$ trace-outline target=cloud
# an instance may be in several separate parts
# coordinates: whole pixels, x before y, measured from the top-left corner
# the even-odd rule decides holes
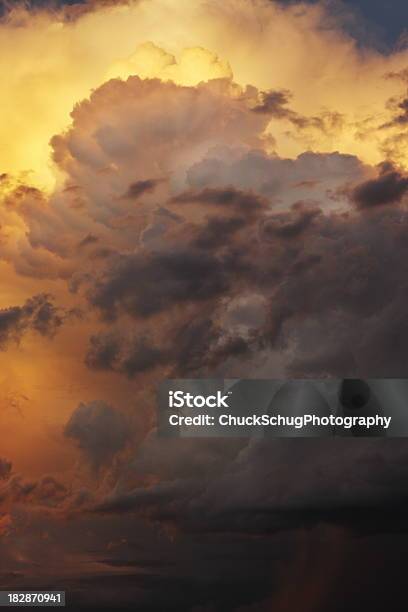
[[[10,477],[12,468],[12,463],[4,458],[0,458],[0,480],[6,480]]]
[[[251,341],[249,337],[240,335],[233,330],[229,333],[209,319],[201,318],[196,321],[192,320],[187,323],[182,320],[173,323],[167,333],[161,329],[160,343],[155,343],[152,339],[145,336],[133,336],[123,329],[112,333],[101,332],[91,336],[85,359],[86,365],[93,370],[118,372],[132,378],[160,367],[173,376],[187,374],[214,368],[223,363],[230,357],[244,357],[249,355],[251,350]]]
[[[249,82],[260,91],[290,91],[293,96],[293,111],[303,117],[321,117],[325,110],[334,110],[345,119],[323,138],[320,128],[307,127],[300,142],[287,133],[287,120],[278,130],[279,152],[282,157],[295,157],[313,141],[313,149],[322,152],[332,149],[334,133],[339,150],[359,155],[368,163],[378,163],[383,155],[378,149],[378,136],[369,128],[387,123],[393,112],[383,110],[388,99],[400,96],[401,82],[395,78],[383,79],[383,75],[401,73],[406,64],[406,49],[383,55],[369,48],[361,49],[344,30],[343,10],[332,12],[332,4],[318,3],[302,6],[283,6],[276,2],[227,0],[221,7],[216,1],[194,0],[182,9],[172,0],[153,0],[146,11],[142,2],[87,2],[57,9],[46,4],[36,10],[28,10],[19,3],[1,22],[1,55],[4,59],[4,79],[9,85],[3,92],[3,123],[0,136],[7,152],[0,156],[1,171],[19,175],[29,170],[35,184],[53,189],[56,169],[49,166],[49,140],[69,127],[72,107],[109,78],[118,77],[125,79],[132,75],[173,81],[185,85],[195,85],[201,81],[232,77],[243,87]],[[271,69],[271,60],[280,56],[282,60]],[[167,22],[166,31],[158,24]],[[53,98],[52,108],[47,102]],[[365,137],[359,138],[362,129]],[[103,44],[109,38],[110,45]]]
[[[12,520],[11,516],[7,514],[2,514],[4,515],[0,515],[0,537],[2,537],[6,535],[10,532],[12,525]]]
[[[174,476],[188,481],[195,478],[211,478],[212,474],[224,470],[225,465],[231,463],[243,447],[247,445],[247,440],[235,438],[223,440],[221,445],[219,439],[213,438],[160,438],[154,428],[145,438],[135,454],[131,465],[131,469],[142,475],[147,476],[154,474],[162,480],[171,481]],[[203,380],[203,385],[207,384]]]
[[[124,448],[129,439],[129,427],[125,416],[102,401],[94,401],[87,404],[81,403],[73,413],[64,428],[64,435],[68,438],[74,440],[94,470],[97,470],[113,460],[116,454]]]
[[[246,226],[246,220],[242,217],[235,216],[233,217],[225,218],[213,216],[209,218],[205,227],[198,233],[194,243],[198,248],[210,250],[221,246],[228,239],[238,231]]]
[[[312,529],[322,523],[338,525],[358,533],[367,533],[389,529],[388,517],[399,507],[404,508],[405,493],[401,494],[401,484],[406,476],[405,462],[407,451],[404,441],[393,447],[392,454],[385,441],[360,439],[358,444],[345,440],[315,440],[312,448],[308,440],[275,440],[273,444],[266,438],[247,441],[195,440],[194,447],[198,458],[188,465],[182,459],[192,446],[190,440],[178,440],[176,445],[169,441],[155,441],[155,434],[151,434],[147,439],[133,465],[133,469],[152,471],[162,477],[160,484],[126,491],[115,491],[91,508],[97,514],[137,515],[146,511],[153,520],[172,523],[185,532],[204,533],[270,534],[300,529]],[[305,456],[309,457],[297,479],[288,480],[288,476],[301,465]],[[399,521],[397,529],[404,529],[403,521]]]
[[[53,336],[62,325],[67,316],[67,312],[60,308],[56,307],[52,301],[52,297],[45,294],[39,294],[27,300],[23,306],[16,306],[0,310],[0,349],[4,350],[11,341],[18,342],[25,333],[30,330],[38,333],[43,336]]]
[[[259,91],[257,103],[251,108],[253,112],[268,115],[270,119],[286,120],[291,123],[300,131],[311,129],[321,131],[321,133],[331,134],[340,132],[343,128],[344,118],[341,113],[333,111],[323,110],[318,115],[312,116],[305,116],[298,113],[286,106],[292,98],[291,92],[287,90],[268,90],[268,91]]]
[[[118,372],[130,378],[154,371],[179,373],[237,372],[243,363],[249,373],[272,358],[281,371],[302,375],[319,373],[342,375],[341,369],[354,365],[362,376],[393,368],[395,361],[378,331],[393,323],[387,304],[401,304],[403,290],[401,263],[385,274],[383,262],[396,260],[395,244],[404,250],[400,232],[406,221],[402,203],[406,176],[389,162],[384,162],[373,179],[373,170],[351,154],[304,152],[295,159],[283,159],[262,149],[267,114],[253,111],[254,88],[243,89],[226,78],[188,87],[133,76],[125,82],[112,79],[74,109],[71,129],[53,139],[54,158],[66,176],[66,182],[48,198],[18,187],[15,209],[27,226],[28,258],[42,250],[60,266],[63,279],[69,270],[70,287],[89,308],[101,314],[107,331],[92,331],[85,362],[91,370]],[[227,317],[233,303],[243,294],[261,295],[265,313],[256,325],[240,329]],[[384,349],[382,365],[373,362],[373,342],[381,342]],[[348,332],[359,329],[359,341],[352,343]],[[14,191],[9,192],[8,208],[12,209]],[[368,202],[373,193],[377,199],[367,212]],[[137,199],[137,206],[122,194],[131,194]],[[374,203],[390,203],[388,212]],[[309,348],[312,335],[320,341]]]
[[[86,247],[86,246],[94,244],[98,242],[98,237],[91,234],[87,234],[79,243],[78,247]]]
[[[62,506],[69,495],[69,491],[65,485],[50,475],[45,475],[37,480],[28,480],[18,474],[8,479],[6,484],[0,491],[0,499],[2,503],[27,505],[27,507],[38,506],[45,508],[57,508]]]
[[[380,209],[371,217],[365,212],[360,215],[346,214],[315,217],[297,248],[291,254],[289,249],[282,253],[280,269],[282,279],[271,303],[269,330],[271,342],[285,350],[289,361],[289,371],[295,376],[319,376],[327,374],[333,376],[358,375],[362,377],[407,375],[407,364],[403,349],[408,339],[404,333],[403,314],[405,299],[404,272],[401,268],[401,254],[404,249],[400,223],[404,226],[407,222],[406,211],[396,208],[389,210]],[[400,350],[391,349],[391,339],[398,333]],[[293,223],[297,217],[292,213]]]
[[[96,335],[89,348],[87,362],[90,367],[118,371],[132,376],[160,367],[184,375],[188,372],[236,372],[242,360],[248,373],[257,370],[260,356],[274,355],[284,370],[297,376],[349,375],[351,370],[362,376],[380,376],[394,371],[403,376],[406,371],[405,358],[386,344],[386,330],[391,331],[401,320],[405,293],[400,255],[404,250],[402,227],[406,224],[406,211],[395,204],[387,211],[380,209],[370,217],[364,208],[357,211],[344,195],[345,211],[335,208],[330,194],[320,205],[314,201],[297,201],[287,208],[272,206],[253,196],[229,187],[227,191],[217,188],[183,193],[166,204],[183,213],[183,220],[162,233],[159,249],[112,259],[102,274],[87,283],[87,295],[91,305],[101,311],[106,321],[121,321],[126,315],[135,321],[127,324],[131,330],[144,321],[144,340],[131,343],[122,329],[121,340]],[[265,315],[250,329],[239,329],[228,320],[229,305],[241,295],[252,292],[263,297]],[[199,207],[217,207],[217,215],[201,214]],[[400,326],[400,339],[404,342],[404,325]],[[126,367],[133,356],[134,368]],[[384,268],[384,259],[392,266]]]
[[[191,494],[191,484],[187,481],[173,481],[169,483],[164,482],[149,488],[141,488],[118,495],[113,495],[94,507],[93,511],[99,513],[122,513],[131,512],[137,509],[142,510],[151,506],[163,505],[169,507],[169,512],[173,501],[181,503],[186,493],[189,498]]]
[[[228,62],[219,58],[217,54],[205,48],[197,46],[183,49],[178,58],[151,42],[140,44],[133,53],[125,59],[115,61],[109,68],[106,80],[119,77],[125,79],[132,75],[136,74],[142,78],[153,78],[157,77],[164,81],[170,80],[178,84],[187,85],[195,85],[201,81],[225,78],[229,79],[233,76],[231,68]]]
[[[352,200],[361,208],[367,208],[400,202],[408,191],[408,176],[404,173],[399,171],[390,164],[384,163],[380,168],[379,177],[366,181],[355,187],[351,194]]]
[[[16,428],[16,443],[3,452],[31,472],[50,462],[58,473],[45,476],[12,474],[7,460],[0,462],[2,513],[16,508],[18,537],[0,539],[0,570],[25,571],[24,586],[41,583],[35,568],[63,577],[80,604],[84,583],[107,604],[123,585],[121,602],[165,608],[170,597],[181,606],[235,609],[262,600],[282,583],[270,581],[292,562],[291,576],[316,584],[301,563],[322,539],[333,552],[354,533],[389,529],[393,510],[403,515],[406,454],[405,445],[341,440],[309,445],[299,440],[276,444],[261,440],[159,440],[153,432],[144,437],[153,420],[153,382],[164,377],[361,376],[407,376],[405,308],[407,299],[404,119],[405,82],[383,76],[406,65],[406,51],[387,55],[361,49],[337,24],[324,3],[283,8],[275,2],[236,0],[178,3],[173,0],[154,1],[98,8],[69,20],[58,12],[21,10],[0,25],[0,47],[5,84],[1,138],[7,158],[1,156],[0,254],[7,283],[3,302],[22,304],[0,312],[0,342],[5,347],[31,330],[38,332],[32,364],[22,354],[15,362],[16,379],[33,391],[27,425]],[[86,316],[44,351],[40,337],[52,336],[69,314],[38,290],[55,290],[59,303],[79,302]],[[64,433],[46,445],[36,437],[45,424]],[[91,471],[77,470],[72,460],[74,444]],[[70,562],[90,573],[79,580],[70,574]],[[159,570],[143,564],[147,550],[153,561],[166,559]],[[39,395],[36,373],[48,372]],[[79,403],[85,387],[87,396],[104,399]],[[66,402],[78,408],[67,418]],[[62,378],[53,378],[54,358]],[[32,447],[25,451],[28,426]],[[288,579],[281,589],[293,591]],[[406,529],[398,519],[392,528]],[[37,295],[26,303],[20,296]],[[135,567],[138,575],[123,576]]]
[[[297,200],[323,200],[328,205],[327,197],[330,192],[334,192],[348,182],[353,182],[363,178],[366,172],[364,166],[357,157],[336,152],[321,154],[310,152],[304,152],[295,159],[287,159],[274,155],[268,155],[259,150],[239,151],[226,148],[208,151],[200,162],[192,164],[188,171],[187,180],[192,189],[218,189],[230,185],[237,189],[253,192],[267,198],[284,209],[289,207]]]
[[[101,310],[107,319],[114,319],[117,315],[118,307],[133,316],[145,318],[165,310],[178,303],[204,301],[220,295],[226,291],[229,284],[228,275],[229,268],[233,269],[233,264],[227,261],[223,264],[210,254],[191,250],[180,249],[144,257],[143,255],[123,257],[114,260],[110,268],[95,284],[88,294],[90,303]],[[133,281],[137,278],[137,284]]]
[[[88,351],[86,355],[85,363],[89,368],[97,370],[113,370],[131,377],[149,370],[155,367],[164,361],[168,361],[168,356],[154,346],[144,337],[132,339],[121,337],[120,334],[110,333],[106,334],[91,335]]]
[[[126,192],[123,197],[127,198],[136,199],[145,193],[148,193],[154,190],[159,181],[150,179],[142,181],[137,181],[131,184]]]
[[[279,118],[287,117],[290,112],[285,107],[288,103],[290,99],[290,91],[269,90],[271,91],[260,92],[259,96],[260,98],[260,103],[253,107],[253,112],[260,113],[266,113]]]
[[[164,218],[160,211],[172,191],[180,192],[185,183],[185,173],[193,161],[198,160],[209,147],[231,145],[260,146],[266,120],[251,113],[241,89],[226,79],[213,81],[194,87],[183,87],[157,80],[143,80],[132,76],[127,82],[113,80],[94,91],[90,98],[77,105],[73,112],[73,123],[70,129],[52,139],[55,163],[65,176],[65,182],[49,196],[22,183],[7,179],[4,189],[4,206],[0,214],[1,231],[0,255],[12,263],[19,274],[41,278],[68,278],[83,268],[83,256],[78,251],[78,245],[86,246],[93,263],[88,268],[94,271],[95,261],[118,249],[131,249],[136,233],[145,232],[156,204],[161,223],[170,222],[171,217]],[[133,208],[131,195],[142,196],[138,201],[138,208]],[[97,238],[100,246],[93,244],[95,240],[83,242],[88,235]],[[149,239],[146,232],[142,240]]]
[[[402,99],[392,100],[390,101],[390,105],[393,109],[396,116],[387,124],[384,127],[398,126],[403,129],[408,122],[408,97],[403,97]]]
[[[75,184],[79,183],[93,199],[103,197],[103,189],[89,180],[91,176],[105,176],[103,181],[109,188],[103,200],[107,206],[113,195],[122,196],[132,183],[151,188],[158,184],[142,181],[152,181],[152,175],[166,176],[170,171],[180,175],[187,162],[191,165],[192,151],[196,150],[197,157],[209,147],[219,144],[260,144],[260,136],[266,124],[266,119],[253,114],[241,98],[242,90],[226,78],[200,84],[196,87],[182,87],[170,82],[163,83],[157,79],[141,79],[132,75],[126,82],[118,80],[109,81],[93,92],[89,100],[77,105],[72,113],[73,125],[65,134],[53,138],[54,158],[60,169],[67,173]],[[135,163],[138,171],[135,178]]]
[[[313,221],[314,218],[321,214],[321,209],[315,206],[308,206],[301,202],[298,202],[292,205],[291,213],[278,213],[274,215],[270,215],[265,221],[262,228],[262,234],[265,239],[271,240],[275,237],[288,239],[297,237],[303,233]]]

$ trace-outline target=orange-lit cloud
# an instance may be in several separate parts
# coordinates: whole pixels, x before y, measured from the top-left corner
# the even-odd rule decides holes
[[[261,89],[286,89],[293,93],[293,109],[304,115],[322,117],[326,125],[323,130],[309,127],[296,134],[287,124],[273,123],[270,128],[280,155],[292,157],[308,147],[320,151],[337,149],[343,153],[357,154],[365,161],[375,163],[380,161],[384,147],[396,130],[378,131],[378,127],[391,119],[385,103],[401,94],[401,83],[396,79],[385,78],[387,74],[400,72],[406,65],[407,51],[399,51],[384,57],[375,50],[357,48],[356,43],[342,31],[323,6],[298,6],[286,8],[265,0],[250,3],[245,0],[228,0],[224,3],[199,1],[143,0],[122,5],[97,7],[72,21],[65,20],[61,14],[39,10],[34,14],[16,8],[0,26],[0,66],[2,74],[2,125],[0,133],[0,167],[2,171],[22,174],[37,184],[51,187],[55,179],[55,170],[50,160],[49,140],[69,126],[72,107],[111,76],[127,77],[132,74],[169,79],[182,84],[195,84],[202,80],[232,75],[240,86],[251,84]],[[400,162],[406,163],[405,151],[395,152]]]

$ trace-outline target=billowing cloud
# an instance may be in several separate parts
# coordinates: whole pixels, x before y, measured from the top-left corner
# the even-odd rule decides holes
[[[146,78],[156,77],[191,86],[210,79],[234,77],[241,86],[251,83],[261,91],[272,92],[290,91],[293,95],[293,112],[301,116],[322,117],[335,111],[337,119],[324,136],[320,125],[313,122],[306,126],[301,139],[297,140],[296,127],[288,132],[286,118],[271,130],[274,137],[279,132],[279,151],[282,156],[295,156],[311,144],[320,152],[332,149],[335,142],[340,151],[353,153],[372,163],[380,163],[382,154],[377,147],[387,135],[378,133],[377,128],[392,120],[393,110],[384,110],[386,100],[399,98],[401,85],[397,78],[382,78],[389,74],[400,74],[406,66],[407,54],[405,49],[386,55],[357,45],[351,36],[344,32],[344,7],[333,16],[329,4],[311,3],[300,10],[296,3],[284,7],[277,2],[230,0],[225,2],[194,0],[186,6],[177,6],[173,0],[154,0],[146,10],[143,2],[88,2],[51,10],[45,5],[32,12],[18,3],[1,23],[1,49],[3,82],[3,118],[0,139],[7,144],[0,158],[0,172],[22,173],[30,171],[37,184],[53,187],[55,169],[49,165],[49,139],[69,127],[72,107],[109,78],[136,75]],[[401,126],[390,127],[394,136]],[[269,108],[275,99],[269,94]]]
[[[387,273],[382,262],[394,259],[406,216],[404,207],[405,175],[387,161],[376,172],[353,155],[304,153],[292,161],[261,150],[265,125],[264,113],[253,111],[253,93],[225,79],[190,87],[132,77],[126,81],[112,80],[75,108],[71,130],[53,139],[54,158],[66,175],[65,184],[46,201],[30,191],[19,197],[17,210],[28,229],[27,240],[33,251],[43,250],[62,264],[62,277],[70,270],[70,287],[100,315],[109,329],[92,334],[85,362],[91,370],[120,372],[130,378],[161,368],[162,373],[210,372],[212,368],[238,368],[242,359],[251,372],[251,359],[277,359],[281,369],[301,375],[315,373],[320,359],[330,373],[340,375],[348,363],[366,375],[380,367],[372,362],[373,327],[388,326],[389,304],[401,304],[403,265],[395,266]],[[262,295],[264,315],[251,329],[240,330],[228,322],[232,304],[243,294]],[[308,366],[302,360],[311,333],[320,339],[316,354],[309,355]],[[340,330],[360,329],[360,340],[351,347],[348,336]],[[383,367],[393,369],[396,360],[384,348]],[[368,216],[368,210],[388,202],[391,210]]]

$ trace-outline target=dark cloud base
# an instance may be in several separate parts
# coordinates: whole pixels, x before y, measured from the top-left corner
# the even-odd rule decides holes
[[[177,610],[188,612],[199,610],[220,611],[288,611],[311,608],[315,610],[340,612],[346,609],[356,612],[368,609],[379,612],[385,609],[404,610],[394,602],[404,601],[407,534],[403,533],[354,538],[349,536],[342,531],[322,525],[310,531],[300,530],[285,537],[263,535],[255,538],[236,538],[229,536],[196,538],[190,541],[190,546],[183,559],[170,559],[169,565],[155,564],[150,560],[122,561],[125,571],[137,570],[133,575],[110,573],[109,564],[119,569],[121,565],[117,560],[105,559],[106,574],[65,579],[38,580],[33,582],[18,576],[10,577],[2,576],[2,585],[7,588],[47,589],[66,588],[68,610],[95,609],[134,609],[150,611]],[[179,556],[183,547],[179,543],[177,549]]]

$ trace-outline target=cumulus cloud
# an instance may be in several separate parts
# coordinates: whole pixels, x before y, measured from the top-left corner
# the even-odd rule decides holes
[[[156,77],[190,86],[211,79],[234,77],[241,86],[250,83],[261,91],[292,91],[294,110],[299,116],[321,117],[325,110],[337,112],[344,119],[323,137],[321,129],[311,126],[299,142],[295,137],[297,125],[289,136],[287,119],[279,130],[279,151],[282,156],[296,156],[313,141],[314,149],[323,152],[332,148],[334,134],[340,150],[347,150],[375,163],[381,160],[375,128],[391,119],[392,111],[384,112],[385,101],[400,96],[401,83],[395,78],[383,79],[383,75],[401,73],[406,66],[406,50],[383,55],[366,47],[363,51],[344,30],[341,10],[332,15],[333,3],[311,3],[300,10],[292,5],[284,7],[277,2],[227,0],[221,7],[217,1],[192,0],[187,7],[178,7],[173,0],[154,0],[146,11],[141,2],[80,2],[52,9],[45,3],[34,11],[19,2],[1,23],[1,55],[4,59],[3,68],[8,87],[2,92],[4,120],[0,139],[8,144],[0,158],[2,172],[22,173],[31,168],[36,184],[52,187],[55,182],[54,172],[49,163],[49,139],[69,127],[72,107],[108,79],[136,75],[146,78]],[[282,61],[271,66],[270,58],[280,57]],[[44,57],[53,58],[44,65]],[[159,25],[166,21],[166,31]],[[52,108],[47,102],[53,98]]]
[[[388,161],[373,170],[352,154],[304,152],[295,159],[285,159],[264,150],[269,111],[287,107],[288,97],[241,87],[226,77],[190,87],[131,76],[127,81],[111,80],[74,108],[70,130],[53,138],[54,159],[67,179],[49,198],[23,186],[7,191],[7,207],[26,224],[25,243],[13,243],[18,263],[25,259],[35,268],[38,253],[52,259],[62,278],[69,278],[70,288],[101,316],[107,329],[91,333],[85,363],[91,370],[116,372],[132,378],[152,371],[182,375],[188,372],[233,374],[244,364],[250,374],[271,358],[281,371],[298,375],[345,374],[353,367],[361,376],[405,369],[405,360],[387,348],[386,331],[398,320],[404,293],[404,267],[399,260],[404,248],[401,232],[407,219],[404,204],[406,181],[404,171]],[[262,297],[262,316],[251,326],[238,327],[229,316],[239,296],[252,294]],[[39,259],[40,275],[54,269]],[[381,347],[381,360],[374,360],[376,341]],[[254,112],[254,99],[266,106]],[[359,329],[358,340],[349,336]]]
[[[66,183],[47,200],[30,191],[18,192],[16,209],[28,227],[27,239],[33,253],[42,250],[62,264],[62,277],[70,270],[70,286],[114,328],[92,334],[85,362],[93,370],[112,370],[131,378],[159,367],[170,373],[209,372],[214,368],[231,373],[243,359],[249,372],[259,366],[258,359],[271,355],[279,361],[281,370],[302,375],[317,372],[320,362],[336,376],[349,363],[368,375],[374,366],[372,361],[373,325],[380,329],[388,325],[388,303],[401,304],[403,266],[394,266],[390,275],[382,263],[398,257],[393,247],[401,242],[400,228],[406,223],[404,207],[405,175],[388,162],[381,165],[377,175],[355,156],[336,153],[322,154],[307,152],[294,159],[284,159],[261,150],[266,113],[253,112],[253,90],[244,90],[225,78],[191,88],[133,76],[125,82],[114,80],[104,85],[74,109],[71,130],[53,139],[54,158],[66,175]],[[243,330],[230,323],[231,306],[243,293],[262,296],[264,314],[256,325]],[[319,341],[305,363],[303,356],[312,333]],[[351,344],[343,330],[360,329],[359,341]],[[382,364],[390,370],[396,360],[385,350]],[[387,202],[392,205],[387,213],[379,206]]]
[[[77,105],[72,114],[73,120],[72,128],[65,134],[53,138],[54,158],[60,168],[70,176],[72,182],[86,189],[88,207],[103,197],[104,187],[110,187],[102,200],[107,208],[115,206],[111,196],[122,196],[126,188],[139,181],[139,186],[152,187],[158,183],[140,183],[167,177],[170,172],[181,175],[187,164],[191,164],[195,150],[197,158],[210,147],[219,144],[261,144],[260,136],[266,124],[266,119],[252,113],[242,97],[242,90],[227,79],[220,79],[200,84],[196,87],[182,87],[170,82],[163,83],[157,79],[142,79],[131,76],[127,81],[113,80],[94,91],[89,100]],[[91,182],[91,176],[102,176],[104,186]],[[102,114],[97,110],[104,108]]]

